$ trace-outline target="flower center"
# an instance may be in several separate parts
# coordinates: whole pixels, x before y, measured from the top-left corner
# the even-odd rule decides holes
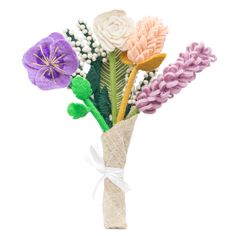
[[[40,44],[39,49],[34,55],[36,58],[36,62],[32,63],[35,65],[39,67],[39,68],[44,66],[45,70],[42,74],[42,76],[44,76],[49,79],[53,79],[54,80],[60,76],[60,74],[64,74],[65,71],[63,69],[65,62],[63,58],[64,58],[65,54],[61,54],[58,47],[57,46],[53,52],[47,46],[43,48],[42,47]]]

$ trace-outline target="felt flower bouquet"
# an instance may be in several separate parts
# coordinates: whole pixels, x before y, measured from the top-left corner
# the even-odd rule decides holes
[[[176,61],[165,68],[162,73],[158,73],[158,68],[167,56],[162,51],[168,30],[166,26],[157,17],[146,17],[135,24],[132,19],[128,17],[124,11],[115,10],[98,15],[95,19],[93,27],[94,35],[84,20],[79,20],[77,24],[77,31],[66,29],[63,35],[59,33],[53,33],[38,42],[25,53],[23,59],[23,64],[28,72],[29,80],[41,89],[46,90],[61,88],[69,88],[79,101],[69,104],[67,110],[69,115],[74,119],[85,117],[90,111],[102,129],[103,161],[99,160],[99,172],[103,174],[104,180],[103,211],[105,228],[126,228],[125,192],[128,188],[123,179],[123,170],[125,165],[127,153],[135,122],[140,112],[150,114],[155,113],[157,109],[185,87],[196,77],[196,73],[201,72],[217,59],[212,53],[210,48],[205,47],[203,43],[192,43],[187,47],[185,52],[180,53]],[[94,158],[98,160],[98,155],[95,150],[91,149]]]

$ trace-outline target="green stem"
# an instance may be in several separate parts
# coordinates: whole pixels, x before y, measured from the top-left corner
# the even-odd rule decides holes
[[[116,73],[115,62],[116,64],[115,52],[111,52],[109,53],[109,57],[110,75],[110,95],[111,99],[112,121],[114,125],[116,123],[117,111],[117,102],[116,85]]]
[[[109,129],[109,127],[100,113],[95,106],[92,101],[88,98],[89,99],[85,99],[84,102],[86,105],[86,106],[90,108],[90,111],[93,115],[97,121],[104,132],[108,131]]]
[[[135,115],[139,113],[138,109],[136,107],[132,107],[131,110],[127,116],[126,119],[130,118]]]

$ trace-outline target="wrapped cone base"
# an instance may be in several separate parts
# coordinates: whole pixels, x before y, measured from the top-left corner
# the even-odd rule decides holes
[[[127,120],[123,120],[102,135],[103,153],[104,163],[106,167],[120,168],[124,168],[126,162],[126,158],[128,149],[134,126],[137,116],[134,116]],[[125,193],[108,179],[105,179],[104,182],[103,208],[104,223],[104,227],[108,229],[124,229],[127,227],[126,220],[125,194]]]

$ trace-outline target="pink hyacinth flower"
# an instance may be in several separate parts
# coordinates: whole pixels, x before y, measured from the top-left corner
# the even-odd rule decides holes
[[[172,64],[165,68],[162,75],[160,75],[155,79],[148,85],[144,86],[140,93],[139,93],[137,97],[136,106],[139,111],[150,114],[154,113],[156,110],[158,108],[170,98],[171,98],[176,94],[180,92],[182,88],[186,87],[188,83],[195,79],[196,73],[200,72],[209,66],[210,66],[210,63],[216,61],[216,56],[212,54],[211,48],[205,47],[203,43],[192,43],[189,47],[188,45],[186,52],[179,54],[179,57],[174,64]]]

